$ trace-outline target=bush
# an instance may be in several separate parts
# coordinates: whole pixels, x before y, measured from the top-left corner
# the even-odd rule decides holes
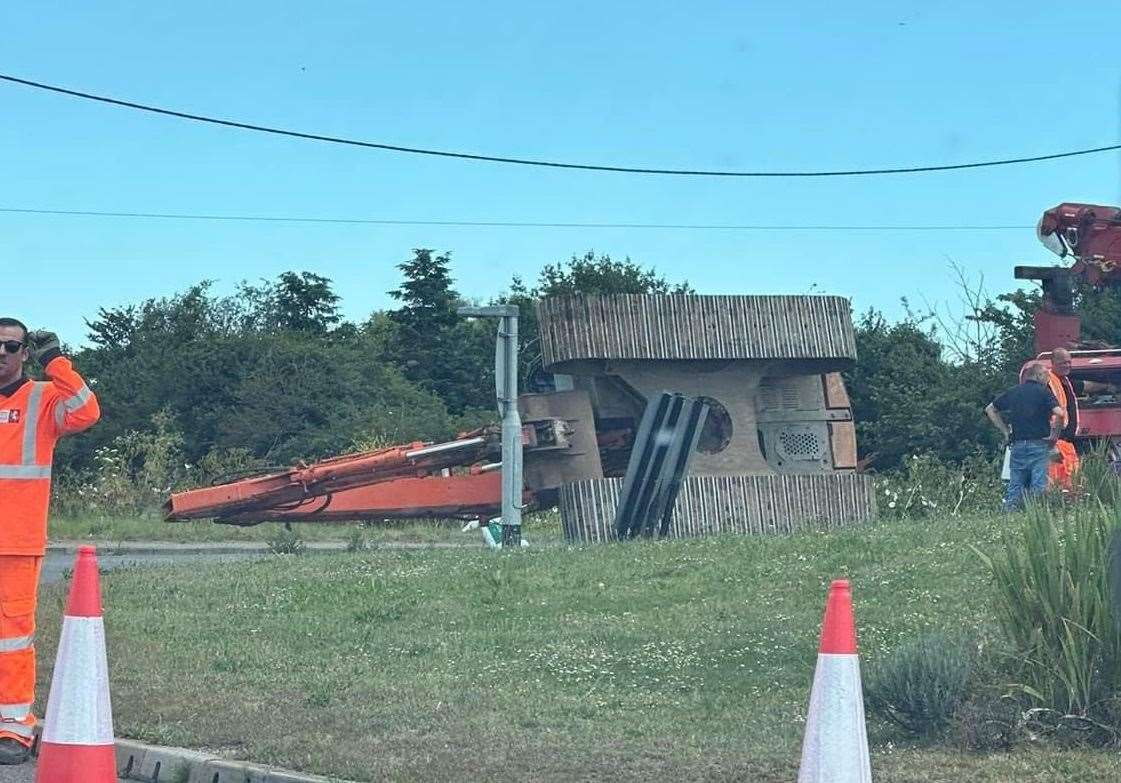
[[[1002,550],[991,556],[979,553],[992,574],[996,589],[996,608],[999,623],[1022,663],[1017,689],[1033,707],[1083,721],[1114,721],[1115,703],[1121,684],[1121,639],[1111,611],[1106,563],[1107,546],[1112,527],[1112,513],[1099,503],[1091,502],[1049,509],[1041,505],[1028,508],[1020,531],[1007,536]]]
[[[347,552],[361,552],[366,550],[370,547],[362,527],[355,526],[347,536],[346,549]]]
[[[1025,737],[1022,711],[1017,701],[1007,696],[1003,698],[986,693],[977,698],[969,697],[956,710],[954,719],[956,739],[963,749],[973,751],[984,751],[1007,750]]]
[[[274,534],[269,537],[266,542],[269,551],[274,554],[302,555],[306,550],[306,545],[301,536],[287,525],[278,527]]]
[[[56,512],[65,516],[97,514],[104,515],[141,515],[158,509],[170,491],[186,477],[187,468],[182,458],[182,437],[169,414],[162,412],[153,416],[148,429],[127,431],[95,451],[93,468],[87,472],[66,478],[55,485],[53,502]]]
[[[935,632],[926,634],[900,647],[887,658],[870,670],[865,687],[867,704],[872,712],[918,736],[925,736],[939,731],[946,727],[966,695],[973,663],[972,651],[966,640]]]
[[[1078,472],[1075,476],[1075,486],[1078,497],[1091,501],[1097,501],[1107,508],[1116,507],[1121,500],[1121,482],[1110,458],[1110,446],[1108,442],[1103,441],[1090,452],[1081,457]]]
[[[905,518],[934,515],[943,516],[959,516],[971,513],[989,511],[999,508],[1003,492],[999,464],[995,464],[982,454],[977,453],[958,464],[943,461],[931,454],[915,455],[906,460],[901,470],[876,476],[874,483],[876,489],[879,512],[888,517]]]
[[[249,450],[244,448],[214,448],[202,457],[196,465],[188,465],[189,479],[191,486],[216,484],[253,474],[266,469],[267,465],[261,460],[255,458]]]

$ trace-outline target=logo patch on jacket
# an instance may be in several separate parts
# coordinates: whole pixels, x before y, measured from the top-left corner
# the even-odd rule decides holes
[[[17,424],[20,420],[20,409],[9,409],[7,410],[0,410],[0,424],[10,423],[11,424]]]

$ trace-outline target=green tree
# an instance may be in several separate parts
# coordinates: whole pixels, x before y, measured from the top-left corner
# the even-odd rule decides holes
[[[909,456],[928,453],[950,461],[960,461],[980,450],[992,452],[997,444],[995,434],[986,426],[982,410],[1001,388],[1002,380],[998,372],[976,360],[954,363],[947,361],[936,331],[923,325],[923,320],[912,316],[890,325],[878,311],[870,310],[861,317],[856,326],[858,362],[845,378],[852,402],[861,456],[872,457],[878,470],[896,468]]]
[[[672,285],[652,268],[643,268],[628,257],[622,261],[616,261],[606,254],[598,256],[591,250],[580,256],[573,255],[566,263],[546,265],[541,271],[534,293],[539,297],[581,294],[682,294],[693,293],[687,282]]]
[[[687,282],[670,283],[652,268],[645,268],[627,257],[622,261],[613,260],[608,254],[596,255],[594,251],[588,251],[582,256],[573,255],[567,262],[546,265],[539,274],[536,284],[532,287],[527,286],[522,278],[515,276],[507,293],[499,298],[499,302],[519,305],[520,314],[521,374],[525,382],[542,371],[542,358],[535,304],[540,298],[569,295],[655,294],[686,294],[694,292]]]
[[[320,457],[347,450],[357,436],[377,435],[389,441],[447,437],[454,429],[446,408],[436,396],[411,384],[384,356],[384,342],[374,333],[340,322],[330,280],[317,275],[288,273],[252,289],[259,295],[215,296],[206,282],[175,296],[150,300],[128,307],[101,311],[89,325],[92,346],[75,357],[102,402],[103,420],[87,436],[65,442],[59,458],[74,467],[89,466],[95,449],[131,432],[143,432],[158,412],[165,411],[182,437],[182,454],[193,463],[216,449],[249,448],[254,457],[275,462]]]
[[[340,298],[333,290],[330,279],[311,272],[296,273],[291,271],[280,274],[276,282],[264,281],[255,287],[244,283],[239,287],[238,296],[247,303],[246,316],[249,326],[257,331],[270,332],[282,330],[324,334],[339,324],[342,319],[338,309]]]
[[[398,265],[404,277],[400,287],[388,293],[401,303],[401,307],[388,313],[389,322],[377,324],[382,329],[390,325],[386,339],[386,355],[402,370],[408,379],[439,397],[454,414],[461,414],[475,408],[491,409],[495,408],[494,385],[494,341],[493,324],[469,321],[457,315],[457,307],[466,303],[454,289],[450,269],[450,255],[422,248],[414,250],[413,258]]]

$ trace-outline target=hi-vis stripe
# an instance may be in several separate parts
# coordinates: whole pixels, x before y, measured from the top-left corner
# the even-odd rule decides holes
[[[41,382],[35,382],[30,394],[27,412],[24,421],[24,428],[22,450],[22,465],[35,465],[37,431],[41,400],[46,384]]]
[[[0,639],[0,653],[9,652],[13,652],[29,648],[33,645],[33,636],[22,636],[3,639]],[[5,716],[3,712],[3,705],[0,705],[0,716]]]
[[[21,737],[30,738],[34,738],[34,727],[14,720],[2,720],[0,723],[0,733],[7,733],[14,734]]]
[[[54,420],[57,427],[62,428],[66,413],[72,412],[83,406],[90,398],[93,395],[87,385],[83,384],[79,391],[56,406],[54,414]]]
[[[64,620],[47,708],[42,741],[48,743],[76,745],[109,745],[114,744],[103,621],[101,617],[74,617],[66,616]]]
[[[31,738],[35,735],[33,726],[23,722],[28,720],[32,705],[28,704],[0,704],[0,732],[6,732],[20,737]]]
[[[30,712],[32,704],[0,704],[0,718],[7,720],[22,720],[26,718]]]
[[[42,382],[34,382],[29,396],[28,409],[23,421],[23,436],[21,454],[21,462],[17,464],[0,464],[0,479],[29,480],[50,478],[51,472],[51,465],[36,465],[36,443],[41,402],[46,383]]]

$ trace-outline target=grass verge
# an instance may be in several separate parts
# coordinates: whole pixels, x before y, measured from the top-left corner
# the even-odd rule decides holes
[[[852,578],[864,666],[923,629],[939,628],[985,636],[991,633],[991,589],[971,545],[990,550],[1010,520],[986,519],[880,523],[855,530],[777,538],[732,538],[517,551],[383,551],[291,557],[203,567],[113,572],[103,578],[116,723],[119,734],[357,780],[715,780],[790,781],[795,775],[824,599],[831,578]],[[1121,772],[1121,756],[1113,752],[1036,747],[1006,754],[977,754],[905,743],[886,726],[870,724],[877,781],[1048,781],[1116,778]],[[60,586],[47,590],[41,605],[41,702],[45,699],[65,590]]]

